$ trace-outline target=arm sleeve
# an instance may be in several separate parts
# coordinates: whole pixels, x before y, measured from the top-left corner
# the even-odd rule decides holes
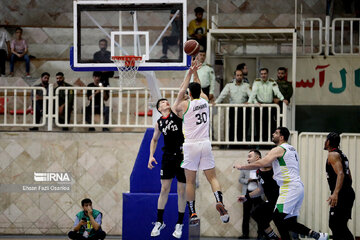
[[[216,100],[215,103],[217,104],[222,102],[225,98],[229,96],[230,90],[229,83],[228,83],[221,92],[219,96]]]
[[[282,102],[284,99],[284,97],[281,93],[277,84],[276,83],[273,87],[273,91],[276,97],[277,96]]]
[[[248,184],[248,179],[246,177],[245,171],[243,170],[240,171],[240,176],[239,181],[241,184],[246,185]]]
[[[251,89],[251,93],[249,99],[249,103],[257,103],[256,97],[257,93],[257,87],[258,89],[257,84],[254,80],[252,91]]]
[[[26,47],[28,50],[28,45],[25,39],[24,38],[23,42],[24,51]]]
[[[76,215],[73,227],[76,227],[79,223],[80,221]]]
[[[252,92],[252,89],[251,91],[249,84],[246,89],[247,97],[249,98],[251,96]]]
[[[215,84],[215,76],[214,69],[212,67],[208,67],[210,68],[209,77],[210,83],[210,87],[209,94],[214,94]]]
[[[290,103],[290,98],[292,97],[293,93],[293,88],[291,82],[289,85],[288,94],[287,92],[288,97],[287,95],[287,99]]]
[[[101,226],[102,222],[102,214],[100,214],[96,217],[95,221]]]

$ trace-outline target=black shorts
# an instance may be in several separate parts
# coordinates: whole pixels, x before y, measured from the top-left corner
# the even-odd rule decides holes
[[[183,154],[176,154],[164,153],[163,156],[161,165],[161,169],[160,176],[161,174],[161,179],[173,179],[175,176],[178,181],[179,182],[186,183],[185,172],[184,174],[184,169],[180,166],[183,160]]]
[[[338,201],[337,206],[333,207],[330,208],[329,214],[330,218],[345,219],[351,219],[351,217],[352,209],[355,198],[355,193],[353,189],[352,188],[347,191],[340,191],[338,198]]]

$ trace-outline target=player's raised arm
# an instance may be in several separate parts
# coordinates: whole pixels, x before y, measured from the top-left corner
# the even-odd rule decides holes
[[[196,82],[200,84],[201,87],[201,83],[201,82],[198,76],[197,71],[201,66],[201,65],[202,64],[198,65],[196,69],[195,69],[193,74],[194,76],[193,80],[195,81],[193,82]],[[209,101],[208,97],[202,90],[202,88],[201,88],[201,92],[200,97],[208,101]],[[196,59],[195,62],[197,62]]]
[[[184,102],[186,101],[186,91],[188,87],[190,82],[191,76],[193,74],[194,70],[197,70],[199,66],[198,65],[196,61],[193,61],[191,66],[185,78],[180,87],[180,89],[177,97],[172,107],[172,108],[178,116],[182,115],[184,108],[183,110],[183,105],[185,106]]]

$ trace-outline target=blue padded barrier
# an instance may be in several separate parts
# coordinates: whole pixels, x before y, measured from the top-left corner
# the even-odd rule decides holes
[[[156,240],[166,240],[177,239],[172,236],[178,218],[177,195],[178,194],[170,193],[164,214],[164,222],[166,226],[161,232],[160,236],[156,237],[149,236],[154,225],[150,224],[156,221],[157,213],[157,203],[159,194],[149,193],[123,193],[123,214],[122,235],[122,239],[127,240],[143,240],[147,239]],[[182,238],[183,240],[188,239],[189,234],[188,223],[188,210],[186,208]]]
[[[164,145],[164,142],[162,134],[158,141],[157,147],[154,156],[158,163],[154,169],[150,170],[147,167],[150,151],[150,146],[151,140],[153,136],[154,130],[153,128],[148,128],[145,133],[141,144],[138,153],[130,178],[130,193],[159,193],[161,189],[160,176],[161,163],[163,151],[161,150]],[[177,193],[177,181],[173,181],[172,184],[170,193]]]

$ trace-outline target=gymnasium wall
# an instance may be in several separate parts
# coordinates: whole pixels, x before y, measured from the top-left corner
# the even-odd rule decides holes
[[[70,192],[57,193],[41,192],[0,192],[0,234],[66,234],[72,227],[75,215],[81,208],[80,201],[87,196],[92,199],[94,208],[104,212],[103,228],[109,235],[122,235],[122,193],[130,190],[130,176],[144,133],[84,133],[12,132],[0,132],[0,183],[21,185],[28,184],[35,184],[34,177],[34,172],[70,172],[72,179]],[[236,201],[241,192],[241,186],[238,181],[240,173],[232,168],[234,162],[246,163],[247,150],[214,150],[214,154],[216,161],[218,178],[222,185],[226,205],[232,217],[229,224],[221,224],[218,213],[215,208],[215,199],[210,187],[203,173],[199,173],[200,186],[196,195],[198,212],[202,219],[201,236],[222,236],[235,237],[241,235],[242,205]],[[252,236],[256,236],[254,221],[251,221]],[[160,177],[153,180],[160,181]],[[156,210],[156,205],[152,206]]]

